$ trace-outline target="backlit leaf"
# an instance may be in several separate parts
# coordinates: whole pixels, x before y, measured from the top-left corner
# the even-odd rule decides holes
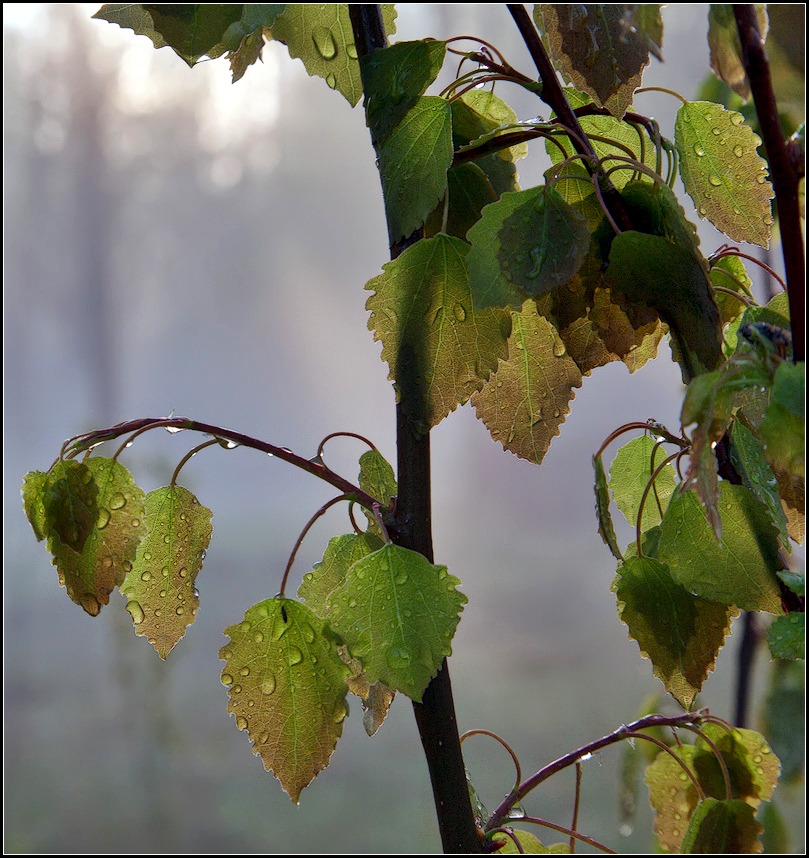
[[[353,108],[362,96],[362,84],[357,51],[355,45],[347,4],[287,4],[283,13],[276,18],[271,30],[274,39],[287,45],[291,57],[301,59],[309,75],[322,77],[330,87],[341,92]],[[381,4],[385,32],[389,35],[395,31],[396,10],[392,4]]]
[[[760,442],[740,421],[734,421],[731,433],[731,460],[745,487],[749,489],[770,515],[771,520],[778,531],[782,548],[789,554],[790,548],[786,516],[783,509],[776,479],[764,456],[764,452]]]
[[[398,488],[394,472],[392,467],[377,449],[367,451],[360,456],[359,462],[360,468],[358,484],[361,489],[373,497],[378,499],[382,505],[382,513],[388,509],[392,500],[397,494]],[[363,511],[369,522],[369,530],[382,537],[380,530],[373,512],[363,508]]]
[[[226,662],[221,678],[229,694],[228,711],[236,716],[236,728],[247,731],[253,743],[253,752],[261,757],[266,769],[274,773],[294,803],[299,803],[300,793],[329,762],[348,711],[346,703],[348,669],[338,655],[336,642],[327,624],[301,603],[281,597],[262,601],[248,609],[243,622],[224,630],[231,639],[220,651],[219,658]]]
[[[41,541],[47,537],[47,528],[45,508],[43,500],[44,492],[47,486],[48,474],[41,471],[30,471],[25,476],[21,492],[23,501],[24,510],[38,541]]]
[[[685,189],[694,202],[700,217],[706,218],[734,241],[745,241],[768,248],[773,221],[771,206],[773,191],[766,175],[767,165],[756,149],[762,141],[745,122],[742,115],[713,102],[688,102],[679,108],[675,124],[675,144],[680,155],[680,167]]]
[[[433,96],[423,96],[378,147],[378,164],[383,190],[390,242],[409,236],[424,223],[427,217],[447,192],[447,173],[453,158],[451,110],[447,100]]]
[[[139,546],[135,560],[121,587],[122,593],[128,598],[127,609],[135,627],[136,634],[147,638],[164,660],[196,617],[199,603],[195,582],[212,535],[211,510],[202,505],[192,493],[182,486],[163,486],[149,493],[145,499],[147,534]]]
[[[805,423],[804,412],[805,366],[803,362],[795,364],[784,360],[778,367],[775,373],[772,390],[772,400],[759,427],[759,431],[764,441],[766,456],[771,465],[796,477],[803,478],[805,473]]]
[[[790,612],[788,615],[776,618],[770,626],[767,635],[770,652],[774,658],[789,660],[805,659],[805,614],[801,612]]]
[[[81,552],[99,517],[98,495],[99,489],[93,479],[92,472],[87,464],[70,459],[58,461],[49,472],[41,497],[41,501],[44,508],[46,535],[57,537],[62,544],[77,551]]]
[[[739,800],[722,801],[712,798],[707,798],[698,804],[692,816],[681,846],[682,853],[715,854],[751,854],[763,850],[759,837],[763,831],[763,826],[755,818],[755,810],[744,802]]]
[[[447,176],[449,203],[446,221],[446,227],[442,229],[444,219],[445,203],[441,201],[425,222],[425,238],[443,232],[464,239],[468,231],[480,218],[483,208],[496,200],[497,196],[488,177],[476,163],[466,163],[450,169]]]
[[[651,660],[654,674],[685,709],[691,708],[709,673],[714,669],[716,658],[730,631],[730,623],[734,611],[725,605],[695,597],[674,581],[667,567],[661,562],[645,557],[631,557],[619,570],[613,586],[618,600],[619,616],[629,629],[629,636],[638,643],[642,656]]]
[[[519,849],[512,838],[500,832],[495,833],[494,843],[503,843],[500,847],[494,850],[496,854],[570,854],[570,848],[568,843],[561,843],[545,846],[532,833],[521,830],[510,829],[513,835],[519,842]]]
[[[135,558],[137,547],[146,531],[144,516],[144,493],[135,484],[127,468],[112,460],[100,457],[90,457],[84,464],[88,468],[98,490],[96,501],[98,512],[96,520],[80,552],[63,543],[55,533],[49,533],[48,546],[57,570],[60,584],[65,587],[70,598],[94,617],[109,600],[109,593],[122,583]]]
[[[368,126],[375,146],[383,142],[413,107],[440,72],[446,51],[445,42],[430,40],[418,40],[398,43],[371,53],[360,60],[365,88],[364,104]]]
[[[433,565],[420,554],[388,543],[382,548],[356,562],[349,571],[344,587],[332,596],[331,624],[344,639],[352,655],[361,661],[369,682],[379,681],[419,702],[429,681],[438,672],[445,656],[451,655],[451,643],[466,597],[457,590],[459,579],[447,574],[446,567]]]
[[[506,355],[509,320],[507,311],[495,309],[478,310],[473,307],[465,264],[468,246],[459,239],[441,234],[412,245],[396,259],[383,266],[384,272],[365,286],[374,293],[365,305],[371,311],[369,326],[383,345],[382,357],[389,365],[391,379],[405,411],[422,432],[434,426],[481,387],[497,364],[498,357]]]
[[[144,4],[142,8],[151,16],[154,28],[164,40],[188,65],[192,66],[222,39],[229,27],[242,16],[242,4]]]
[[[482,389],[472,399],[477,415],[489,430],[494,440],[500,442],[504,448],[537,464],[541,461],[569,411],[575,388],[581,387],[582,376],[574,361],[567,355],[565,346],[551,323],[538,313],[534,301],[527,301],[521,313],[512,313],[512,333],[508,343],[508,357],[500,362],[497,370]]]
[[[666,457],[666,450],[651,437],[644,435],[630,441],[619,449],[610,467],[610,489],[617,505],[631,525],[635,526],[640,508],[640,501],[654,471]],[[676,484],[676,477],[673,465],[667,465],[658,475],[645,500],[641,530],[645,531],[659,524]]]
[[[781,568],[777,534],[766,511],[746,488],[722,482],[719,487],[718,509],[723,524],[721,541],[715,538],[702,507],[694,492],[684,491],[672,496],[661,525],[658,559],[667,564],[675,581],[702,598],[749,610],[781,613],[780,590],[775,572]]]
[[[240,52],[246,52],[250,43],[263,43],[263,36],[273,24],[275,20],[285,9],[285,4],[246,4],[241,7],[241,16],[231,24],[225,32],[221,41],[206,52],[208,57],[215,58],[227,53],[233,67],[234,56]]]
[[[161,34],[155,29],[153,20],[151,15],[142,4],[105,4],[91,17],[115,24],[124,29],[131,29],[135,34],[148,36],[156,49],[167,46],[167,43]]]
[[[619,562],[624,560],[617,542],[610,511],[610,499],[606,476],[601,458],[594,456],[596,509],[599,534],[610,549],[613,555]]]
[[[340,646],[338,650],[344,662],[349,668],[351,672],[347,679],[347,683],[349,691],[360,698],[363,709],[363,725],[366,732],[369,737],[376,733],[386,717],[396,692],[383,683],[379,682],[371,683],[365,674],[362,663],[357,659],[352,657],[345,646]]]
[[[506,128],[519,120],[513,109],[490,89],[471,89],[452,101],[453,140],[455,148],[459,149],[485,137],[500,128]],[[493,154],[476,159],[476,163],[484,170],[498,194],[508,190],[515,190],[516,177],[513,163],[527,155],[527,144],[522,143],[500,150]]]
[[[355,562],[382,547],[384,542],[374,533],[367,532],[360,534],[355,533],[334,537],[329,541],[322,561],[314,566],[313,571],[305,574],[297,593],[298,597],[306,602],[308,608],[324,619],[329,619],[332,606],[332,597],[344,585],[348,571]]]
[[[512,200],[507,203],[509,211],[498,231],[497,257],[501,270],[510,274],[510,282],[524,293],[524,297],[537,297],[565,283],[579,270],[589,249],[590,237],[584,216],[570,207],[556,191],[545,186],[515,192],[521,201]]]
[[[745,101],[750,97],[750,91],[742,58],[742,54],[737,25],[732,6],[728,4],[710,4],[709,9],[708,43],[710,48],[710,65],[715,74],[728,85]],[[768,27],[768,18],[765,4],[754,4],[759,29],[763,42],[766,38]]]
[[[649,51],[658,61],[662,62],[663,24],[661,13],[662,4],[632,4],[627,7],[629,11],[629,21],[643,39]]]
[[[752,281],[747,272],[741,259],[734,255],[726,255],[712,263],[709,276],[712,286],[730,290],[743,297],[735,298],[722,292],[715,291],[714,295],[720,314],[722,324],[726,325],[741,316],[746,309],[746,305],[742,299],[746,295],[750,294],[752,290]]]
[[[607,108],[613,116],[621,117],[632,102],[635,89],[641,85],[642,73],[649,60],[649,40],[644,32],[639,31],[634,20],[634,7],[621,4],[537,4],[534,8],[534,18],[544,33],[547,47],[555,68],[578,89],[590,94],[598,104]]]

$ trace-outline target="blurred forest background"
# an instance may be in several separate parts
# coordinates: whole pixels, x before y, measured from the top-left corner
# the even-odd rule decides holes
[[[331,763],[293,807],[227,714],[218,658],[224,629],[258,600],[275,594],[295,535],[330,492],[313,479],[249,450],[213,448],[185,467],[184,480],[214,512],[214,537],[198,582],[202,600],[198,619],[164,665],[133,629],[118,594],[95,622],[68,600],[22,513],[19,490],[25,471],[48,468],[65,436],[125,419],[174,413],[224,425],[308,453],[332,430],[360,431],[395,462],[393,394],[366,323],[364,284],[388,258],[385,222],[374,158],[363,116],[274,44],[235,87],[222,59],[190,70],[170,51],[91,17],[97,4],[4,5],[5,399],[4,537],[5,729],[5,852],[435,852],[439,847],[426,768],[408,701],[397,698],[384,728],[369,741],[356,704]],[[436,429],[433,442],[436,559],[460,578],[468,598],[450,661],[461,730],[485,726],[508,739],[529,771],[635,717],[646,697],[660,688],[615,614],[614,562],[595,531],[591,456],[606,435],[623,421],[653,418],[677,427],[682,383],[665,344],[658,359],[631,377],[622,364],[599,369],[578,390],[569,419],[539,469],[502,451],[467,406]],[[532,68],[504,6],[403,4],[399,10],[397,40],[479,33],[529,75]],[[643,786],[638,821],[619,836],[620,754],[612,751],[586,765],[581,830],[626,852],[646,851],[652,842]],[[644,79],[694,97],[708,71],[706,5],[665,7],[664,66],[654,60]],[[185,436],[150,433],[124,459],[146,490],[164,484],[189,444]],[[508,758],[495,744],[476,738],[465,749],[484,802],[497,803],[514,779]],[[701,701],[719,715],[730,718],[735,645],[727,647]],[[531,806],[548,819],[569,823],[573,781],[562,776],[546,784]],[[344,513],[334,512],[307,538],[293,573],[295,583],[318,560],[329,537],[346,531]],[[638,110],[656,116],[669,137],[678,101],[652,92],[638,97]],[[362,447],[345,440],[329,448],[332,466],[353,477]],[[538,143],[520,165],[523,188],[540,181],[547,162]],[[498,90],[527,119],[546,108],[522,93]],[[802,827],[801,795],[786,796],[797,831]],[[723,241],[709,226],[700,227],[706,254]],[[766,655],[757,670],[757,699],[766,691]],[[562,838],[536,831],[545,843]]]

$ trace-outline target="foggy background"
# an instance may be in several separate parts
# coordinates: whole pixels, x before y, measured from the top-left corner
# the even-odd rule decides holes
[[[395,462],[394,396],[367,325],[364,285],[389,257],[375,158],[363,117],[275,43],[234,87],[224,59],[189,69],[173,52],[90,16],[98,5],[4,5],[5,373],[4,549],[5,717],[5,850],[9,852],[362,852],[435,851],[440,848],[428,778],[409,702],[400,696],[376,737],[366,738],[357,699],[331,762],[293,806],[228,716],[218,657],[225,626],[241,621],[245,608],[275,593],[298,530],[333,491],[285,464],[245,449],[204,451],[183,469],[183,480],[214,513],[214,535],[198,584],[202,600],[198,618],[164,665],[133,628],[118,593],[95,621],[70,602],[21,511],[20,484],[28,469],[48,469],[65,437],[126,419],[174,414],[223,425],[312,456],[322,436],[337,430],[362,432]],[[571,414],[540,468],[519,460],[494,443],[467,405],[433,431],[435,553],[469,596],[450,662],[460,729],[493,729],[512,744],[526,773],[636,717],[645,697],[661,688],[616,615],[613,559],[596,533],[591,456],[609,432],[625,421],[652,418],[677,428],[683,386],[665,343],[658,359],[631,377],[622,363],[596,370],[576,393]],[[401,4],[396,40],[478,33],[497,45],[518,69],[534,74],[504,6],[450,6]],[[613,749],[586,764],[580,830],[622,851],[646,851],[652,843],[644,786],[634,834],[618,835],[620,752]],[[664,66],[653,60],[643,83],[667,85],[692,98],[707,70],[706,5],[665,8]],[[168,482],[176,461],[199,439],[152,431],[122,457],[146,491]],[[464,748],[483,801],[494,807],[514,782],[510,761],[494,742],[477,737]],[[350,529],[343,509],[331,511],[305,541],[293,571],[290,593],[321,555],[329,537]],[[535,792],[528,810],[562,824],[570,823],[573,780],[568,772]],[[700,702],[722,717],[731,717],[733,643],[725,650]],[[651,92],[635,102],[672,137],[677,100]],[[326,449],[331,467],[354,479],[363,445],[344,439]],[[516,88],[500,84],[497,91],[526,119],[547,109]],[[547,162],[537,142],[519,168],[523,188],[539,182]],[[724,240],[707,225],[701,231],[706,254]],[[565,837],[532,829],[545,844]]]

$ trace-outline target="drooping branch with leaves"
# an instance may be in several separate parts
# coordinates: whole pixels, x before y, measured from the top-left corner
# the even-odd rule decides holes
[[[237,82],[274,39],[354,106],[361,100],[377,160],[391,255],[366,285],[370,332],[380,344],[396,398],[397,472],[366,438],[351,432],[328,435],[311,456],[193,418],[136,419],[69,438],[51,467],[25,476],[22,501],[35,535],[46,543],[69,598],[95,617],[119,588],[134,626],[164,660],[183,637],[201,605],[195,583],[212,535],[212,513],[178,482],[188,460],[238,445],[277,458],[331,485],[338,493],[311,516],[278,577],[278,588],[225,630],[222,678],[236,724],[294,802],[329,762],[349,711],[348,694],[359,696],[368,734],[378,731],[397,693],[412,699],[429,772],[445,852],[573,852],[578,841],[611,853],[603,838],[579,832],[582,761],[612,744],[627,743],[624,790],[632,793],[642,759],[660,847],[672,852],[757,852],[764,828],[755,813],[773,797],[785,748],[783,728],[765,736],[695,707],[739,611],[768,615],[775,695],[790,663],[804,657],[804,578],[789,564],[793,546],[803,540],[804,467],[803,254],[797,194],[802,175],[803,126],[784,138],[765,49],[766,8],[711,6],[708,35],[714,73],[742,98],[754,97],[760,138],[744,113],[716,100],[691,101],[666,89],[659,96],[681,101],[671,136],[632,106],[650,57],[662,58],[663,25],[659,5],[567,5],[507,6],[538,73],[516,69],[494,44],[479,36],[391,43],[397,13],[390,5],[107,5],[95,15],[171,48],[188,64],[225,56]],[[679,426],[630,422],[594,444],[596,527],[619,565],[612,587],[620,619],[680,711],[645,715],[564,755],[526,778],[509,744],[486,728],[459,737],[447,662],[466,598],[456,577],[433,559],[430,497],[430,430],[469,402],[496,442],[539,466],[586,376],[617,360],[634,373],[654,357],[666,336],[686,386]],[[481,733],[498,739],[515,761],[517,779],[495,811],[485,810],[465,772],[461,742]],[[161,429],[181,439],[202,435],[181,457],[167,485],[145,495],[120,461],[141,434]],[[293,598],[286,593],[297,550],[314,522],[337,503],[348,507],[349,533],[334,537]],[[697,210],[731,241],[767,247],[778,222],[787,282],[752,254],[725,243],[706,255],[677,195],[678,179]],[[527,815],[522,803],[546,779],[572,766],[577,773],[572,825]],[[355,482],[329,468],[324,451],[336,434],[366,443]],[[541,144],[552,162],[541,185],[520,189],[516,163]],[[512,85],[532,93],[544,114],[522,121],[501,96]],[[762,307],[753,295],[750,265],[760,266],[782,291]],[[548,848],[514,822],[546,827],[566,840]],[[621,548],[611,516],[615,507],[633,527],[636,540]],[[455,78],[437,94],[429,94],[443,68],[458,60]],[[636,434],[615,453],[608,470],[603,460],[612,443],[629,433]],[[748,688],[752,658],[740,667]]]

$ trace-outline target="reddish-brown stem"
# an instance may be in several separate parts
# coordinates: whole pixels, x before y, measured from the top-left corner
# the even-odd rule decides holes
[[[583,775],[583,765],[577,761],[575,769],[576,778],[575,783],[574,805],[571,826],[570,825],[571,833],[569,841],[569,849],[571,854],[575,853],[576,839],[574,832],[577,832],[578,824],[578,818],[580,806],[582,777]]]
[[[573,830],[539,817],[529,816],[525,816],[521,821],[541,826],[565,834],[574,839],[587,844],[607,854],[617,854],[616,851],[599,842],[594,839]]]

